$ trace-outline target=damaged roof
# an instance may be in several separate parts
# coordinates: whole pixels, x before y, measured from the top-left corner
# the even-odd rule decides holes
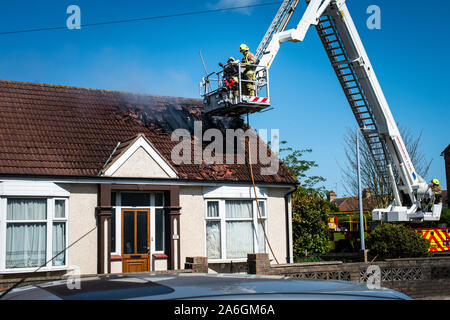
[[[171,150],[179,141],[171,141],[171,132],[178,128],[184,128],[193,133],[194,121],[202,121],[203,129],[216,128],[222,131],[228,129],[247,128],[240,118],[209,117],[203,113],[202,101],[198,99],[180,98],[64,86],[0,80],[0,175],[40,175],[90,177],[99,176],[107,163],[121,151],[116,149],[120,141],[122,149],[140,134],[144,135],[177,173],[180,179],[189,180],[248,182],[251,178],[248,164],[174,164],[171,159]],[[253,165],[255,181],[262,183],[274,183],[293,184],[298,182],[281,163],[278,172],[273,175],[260,175],[260,169],[269,166],[258,163]]]

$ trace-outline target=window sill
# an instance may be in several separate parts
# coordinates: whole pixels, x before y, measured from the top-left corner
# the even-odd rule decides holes
[[[34,273],[37,268],[20,268],[15,269],[10,269],[0,270],[0,274],[17,274],[30,273]],[[40,270],[35,273],[47,272],[60,271],[69,271],[74,269],[68,266],[58,266],[56,267],[46,267],[39,269]]]
[[[168,259],[168,256],[166,254],[162,253],[156,253],[152,255],[153,259],[158,260],[164,259]]]

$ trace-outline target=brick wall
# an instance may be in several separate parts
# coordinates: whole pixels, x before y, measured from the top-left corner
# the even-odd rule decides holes
[[[190,270],[194,272],[204,273],[208,273],[208,258],[206,257],[197,256],[195,257],[186,257],[185,269]]]
[[[246,274],[247,272],[247,262],[235,262],[231,261],[230,263],[210,263],[208,264],[208,268],[214,272],[219,273],[231,273]]]
[[[450,257],[434,257],[430,258],[391,259],[383,261],[375,261],[373,265],[378,266],[381,271],[381,286],[393,289],[415,298],[437,295],[450,295]],[[281,265],[270,265],[267,268],[267,261],[258,261],[249,257],[249,273],[258,274],[284,275],[300,279],[312,279],[335,280],[354,281],[363,282],[367,281],[367,268],[369,264],[363,262],[359,263],[326,262],[312,263],[304,263]],[[263,256],[259,256],[260,259],[267,259]]]

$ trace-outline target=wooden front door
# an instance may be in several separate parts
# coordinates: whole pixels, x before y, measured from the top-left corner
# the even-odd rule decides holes
[[[146,209],[122,209],[122,270],[124,273],[135,272],[142,272],[149,271],[150,245],[150,210]]]

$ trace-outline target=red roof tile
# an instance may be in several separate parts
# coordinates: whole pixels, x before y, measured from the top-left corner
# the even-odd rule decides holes
[[[213,127],[221,129],[243,127],[242,120],[236,119],[204,116],[201,100],[129,93],[72,87],[0,80],[0,174],[25,175],[92,176],[97,176],[113,152],[118,142],[126,142],[142,133],[177,172],[181,179],[219,181],[251,181],[248,164],[213,165],[199,164],[187,164],[175,165],[171,160],[171,150],[178,142],[171,142],[170,135],[175,128],[185,128],[192,132],[194,121],[201,120],[205,128]],[[276,175],[260,175],[260,168],[267,166],[258,163],[253,166],[256,181],[268,183],[296,183],[297,181],[282,164]]]

